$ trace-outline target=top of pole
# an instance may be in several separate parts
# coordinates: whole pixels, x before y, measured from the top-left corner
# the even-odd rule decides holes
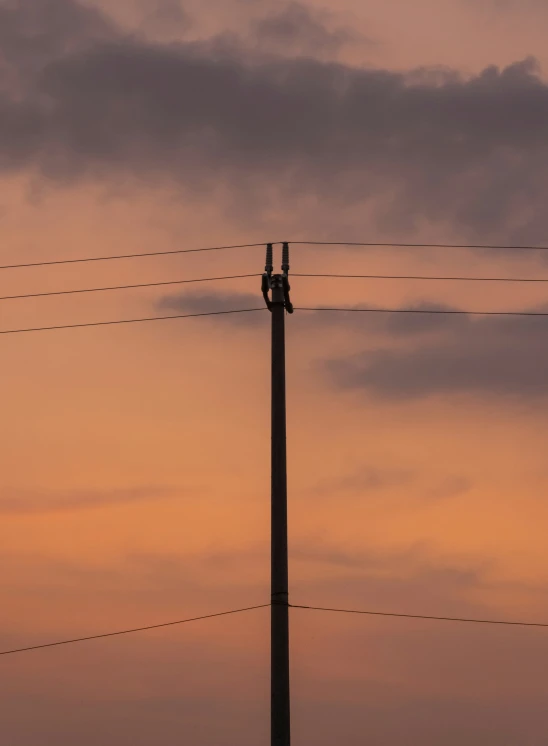
[[[262,293],[268,309],[272,311],[272,301],[269,296],[269,292],[275,287],[280,289],[283,288],[283,305],[288,313],[293,313],[293,306],[290,300],[289,293],[290,289],[288,275],[290,269],[289,258],[289,242],[283,242],[282,255],[282,274],[273,275],[273,243],[268,243],[266,247],[266,252],[265,271],[262,277]]]

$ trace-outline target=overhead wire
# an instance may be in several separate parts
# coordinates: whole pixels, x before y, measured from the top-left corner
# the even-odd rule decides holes
[[[325,612],[391,618],[472,624],[534,628],[548,628],[548,623],[493,619],[443,616],[377,611],[305,605],[299,604],[287,604],[289,608]],[[84,642],[92,641],[170,627],[193,622],[243,613],[272,606],[271,602],[263,604],[173,621],[110,632],[62,640],[0,651],[0,656],[6,656]]]
[[[395,242],[362,242],[340,241],[291,241],[291,245],[345,246],[379,248],[429,248],[452,249],[495,250],[514,250],[537,251],[548,251],[548,246],[530,245],[478,244],[436,243],[417,243]]]
[[[246,274],[190,279],[185,279],[144,283],[113,286],[106,286],[89,288],[21,294],[5,296],[0,296],[0,301],[20,299],[25,299],[76,294],[134,289],[147,288],[183,284],[188,284],[247,278],[261,276],[255,272],[251,274]]]
[[[474,316],[541,317],[548,317],[548,312],[522,311],[475,311],[451,309],[407,308],[396,309],[384,308],[364,308],[342,307],[299,307],[295,306],[294,311],[323,312],[373,313],[401,314],[453,315]]]
[[[292,273],[292,277],[313,278],[357,279],[389,280],[446,281],[487,282],[529,283],[548,283],[548,278],[522,278],[500,277],[449,276],[402,275],[357,274],[310,274]]]
[[[110,320],[104,321],[25,328],[0,330],[0,335],[20,334],[24,333],[85,328],[170,320],[257,312],[267,310],[266,306],[259,308],[253,308],[204,312],[140,318]],[[457,315],[464,316],[490,316],[513,317],[548,317],[548,312],[492,311],[475,311],[444,309],[406,309],[331,307],[295,307],[295,311],[321,312],[374,313],[399,314]]]
[[[193,318],[212,316],[217,316],[233,314],[248,313],[267,310],[265,306],[261,308],[255,308],[204,312],[140,318],[81,323],[16,329],[0,330],[0,335],[17,334],[32,332],[39,332],[68,329],[73,329],[91,327],[95,327],[148,322],[178,319]]]
[[[249,244],[232,245],[190,249],[178,249],[161,251],[102,256],[96,257],[84,257],[69,259],[63,259],[42,261],[36,262],[0,265],[0,270],[16,269],[34,267],[38,267],[93,262],[99,262],[115,260],[135,259],[149,257],[173,255],[192,253],[209,252],[244,248],[263,247],[266,243],[253,243]]]
[[[226,611],[180,620],[123,630],[64,640],[19,648],[15,649],[0,651],[0,656],[4,656],[54,647],[124,635],[185,624],[198,621],[237,614],[268,607],[271,604],[263,604],[254,606]]]
[[[27,268],[81,263],[131,259],[192,253],[219,251],[246,248],[264,247],[269,243],[277,245],[285,242],[279,241],[264,241],[255,243],[241,244],[190,249],[176,249],[160,251],[142,252],[94,257],[83,257],[68,259],[61,259],[0,265],[0,270]],[[346,246],[380,248],[429,248],[452,249],[474,249],[542,251],[548,251],[548,246],[520,244],[511,245],[497,244],[419,243],[393,242],[381,242],[333,241],[289,241],[291,245],[334,246]]]
[[[400,613],[350,609],[340,608],[320,607],[294,604],[289,604],[290,608],[310,610],[316,611],[384,617],[449,622],[490,625],[515,626],[521,627],[544,628],[548,628],[548,623],[485,619],[477,618],[455,617]]]
[[[171,280],[123,285],[109,286],[29,293],[0,296],[0,301],[39,298],[100,292],[128,290],[133,289],[141,289],[174,285],[190,284],[260,277],[260,272],[234,275],[200,278]],[[447,281],[493,282],[524,283],[548,283],[548,278],[473,277],[469,276],[435,276],[358,274],[324,274],[292,273],[292,277],[309,278],[351,279],[392,280]]]

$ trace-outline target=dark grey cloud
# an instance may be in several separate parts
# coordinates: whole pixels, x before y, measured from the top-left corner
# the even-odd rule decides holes
[[[245,309],[263,309],[266,313],[266,308],[261,292],[255,293],[226,292],[204,293],[186,293],[167,295],[160,299],[156,304],[157,309],[165,311],[174,311],[178,313],[213,313]],[[251,326],[263,325],[267,321],[265,313],[246,313],[222,314],[212,317],[216,322],[225,324]]]
[[[119,174],[174,180],[195,189],[214,183],[228,185],[243,205],[252,198],[255,205],[271,201],[274,193],[287,208],[301,194],[315,194],[327,208],[374,205],[380,227],[409,228],[424,217],[456,224],[461,231],[493,238],[541,240],[547,229],[544,207],[548,186],[548,88],[530,59],[499,69],[493,66],[468,79],[444,70],[399,72],[353,67],[317,59],[264,56],[257,52],[254,40],[227,43],[225,39],[162,45],[126,35],[94,11],[86,10],[73,0],[48,0],[48,4],[63,11],[42,14],[36,22],[47,42],[41,43],[40,61],[17,94],[0,94],[0,169],[33,169],[55,180],[110,177]],[[0,34],[0,56],[7,54],[19,70],[35,58],[34,45],[25,43],[24,20],[37,4],[26,0],[11,5],[11,32]],[[274,35],[288,19],[282,15],[259,23],[259,34]],[[50,20],[59,17],[64,19],[61,29]]]
[[[372,341],[388,337],[395,342],[418,339],[431,339],[444,332],[463,333],[469,326],[469,319],[466,315],[429,313],[433,311],[452,311],[457,309],[444,303],[429,301],[410,303],[406,305],[406,309],[425,313],[394,313],[383,311],[383,307],[366,299],[358,306],[348,305],[348,310],[330,312],[324,311],[302,311],[297,308],[291,322],[297,332],[311,334],[330,332],[342,328],[365,335]],[[358,312],[352,309],[365,309],[370,309],[370,312]]]
[[[50,491],[15,489],[4,489],[0,495],[0,514],[13,515],[39,514],[66,511],[84,510],[107,506],[123,505],[124,504],[172,497],[178,492],[173,488],[158,486],[149,486],[134,488],[103,490],[90,490]]]
[[[437,333],[413,337],[413,345],[404,347],[385,347],[330,361],[326,365],[336,385],[346,389],[366,389],[380,396],[391,398],[417,398],[431,395],[470,394],[487,398],[494,396],[507,396],[531,399],[548,396],[548,349],[544,343],[548,329],[548,319],[543,317],[478,317],[463,316],[457,325],[450,325]]]
[[[115,26],[104,14],[92,7],[68,0],[1,0],[0,5],[0,69],[3,74],[1,88],[12,75],[20,84],[31,76],[39,74],[44,65],[56,59],[82,51],[95,43],[113,41],[119,37],[119,33]]]

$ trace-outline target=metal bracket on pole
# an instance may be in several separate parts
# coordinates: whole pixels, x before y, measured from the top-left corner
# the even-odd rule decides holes
[[[262,277],[262,292],[267,307],[271,312],[273,303],[278,303],[282,302],[287,312],[292,314],[294,310],[290,298],[289,269],[290,271],[289,258],[289,243],[284,241],[282,253],[282,274],[273,275],[273,244],[267,244],[266,253],[265,271]],[[281,300],[279,290],[284,291]],[[272,299],[268,296],[272,290]]]

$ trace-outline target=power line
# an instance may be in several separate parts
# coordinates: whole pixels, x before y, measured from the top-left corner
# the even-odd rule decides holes
[[[394,618],[490,625],[541,628],[548,628],[548,623],[459,617],[452,617],[416,614],[412,614],[327,607],[320,607],[296,604],[288,604],[289,608],[337,613]],[[271,603],[264,604],[174,621],[77,638],[69,639],[20,648],[0,651],[0,656],[4,656],[90,641],[181,625],[187,623],[225,616],[233,615],[259,609],[270,607]]]
[[[503,316],[534,317],[548,317],[548,312],[508,311],[475,311],[444,309],[405,309],[369,308],[344,308],[330,307],[332,308],[295,307],[296,311],[330,312],[373,313],[402,314],[454,315],[477,316]]]
[[[271,604],[263,604],[255,606],[194,617],[181,620],[113,632],[59,641],[16,649],[0,651],[0,656],[4,656],[47,648],[118,636],[173,626],[180,625],[187,623],[236,614],[268,607]]]
[[[282,241],[265,241],[256,243],[210,247],[193,249],[183,249],[94,257],[84,257],[72,259],[63,259],[5,265],[0,265],[0,270],[59,265],[78,263],[106,261],[182,254],[248,248],[263,247],[268,243],[281,245]],[[292,245],[333,246],[349,246],[379,248],[436,248],[459,249],[478,249],[548,251],[548,246],[524,245],[482,244],[417,243],[387,242],[306,241],[290,241]]]
[[[548,278],[519,278],[497,277],[446,276],[431,276],[399,275],[377,275],[367,274],[363,275],[347,274],[306,274],[292,273],[292,277],[315,278],[333,278],[356,279],[391,280],[414,280],[459,281],[482,282],[499,282],[522,283],[548,283]]]
[[[235,310],[207,312],[143,318],[94,322],[75,324],[28,328],[5,330],[0,330],[0,335],[14,334],[32,332],[38,332],[67,329],[71,329],[136,323],[189,318],[234,314],[239,313],[248,313],[267,310],[265,306],[264,308],[239,309]]]
[[[161,256],[226,250],[242,248],[263,247],[266,243],[252,243],[254,244],[233,245],[191,249],[180,249],[154,252],[136,253],[120,255],[93,257],[87,257],[71,259],[52,260],[37,262],[6,265],[0,266],[0,270],[47,266],[91,262],[95,262]]]
[[[174,285],[252,278],[261,276],[256,273],[213,277],[164,281],[113,286],[105,286],[89,288],[10,295],[6,296],[0,296],[0,301],[37,298],[87,293],[136,289]],[[422,280],[455,281],[499,282],[520,283],[548,283],[548,278],[510,278],[443,276],[380,275],[318,274],[293,273],[292,277],[311,278],[356,279],[389,280]]]
[[[0,301],[6,300],[23,299],[74,294],[121,290],[143,288],[164,286],[181,284],[185,284],[247,278],[261,276],[256,273],[252,274],[247,274],[227,276],[190,279],[144,283],[127,285],[99,287],[80,289],[24,294],[5,296],[0,296]]]
[[[487,244],[460,244],[438,243],[415,243],[393,242],[350,242],[308,241],[292,241],[292,245],[313,245],[336,246],[343,246],[391,248],[432,248],[455,249],[471,249],[516,250],[539,251],[548,251],[548,246],[528,245],[509,245]]]
[[[493,625],[548,628],[548,623],[499,620],[437,616],[414,614],[397,613],[335,608],[309,606],[290,604],[291,608],[328,612],[374,616],[424,620],[454,622]]]
[[[480,311],[424,309],[397,309],[375,308],[333,308],[295,307],[296,311],[319,312],[335,312],[405,314],[452,315],[475,316],[540,317],[548,317],[548,312],[491,311]],[[154,317],[114,320],[95,322],[16,329],[0,330],[0,335],[5,335],[32,332],[36,332],[127,324],[179,319],[193,318],[265,311],[266,307],[257,308],[241,309],[223,311],[205,312]]]

